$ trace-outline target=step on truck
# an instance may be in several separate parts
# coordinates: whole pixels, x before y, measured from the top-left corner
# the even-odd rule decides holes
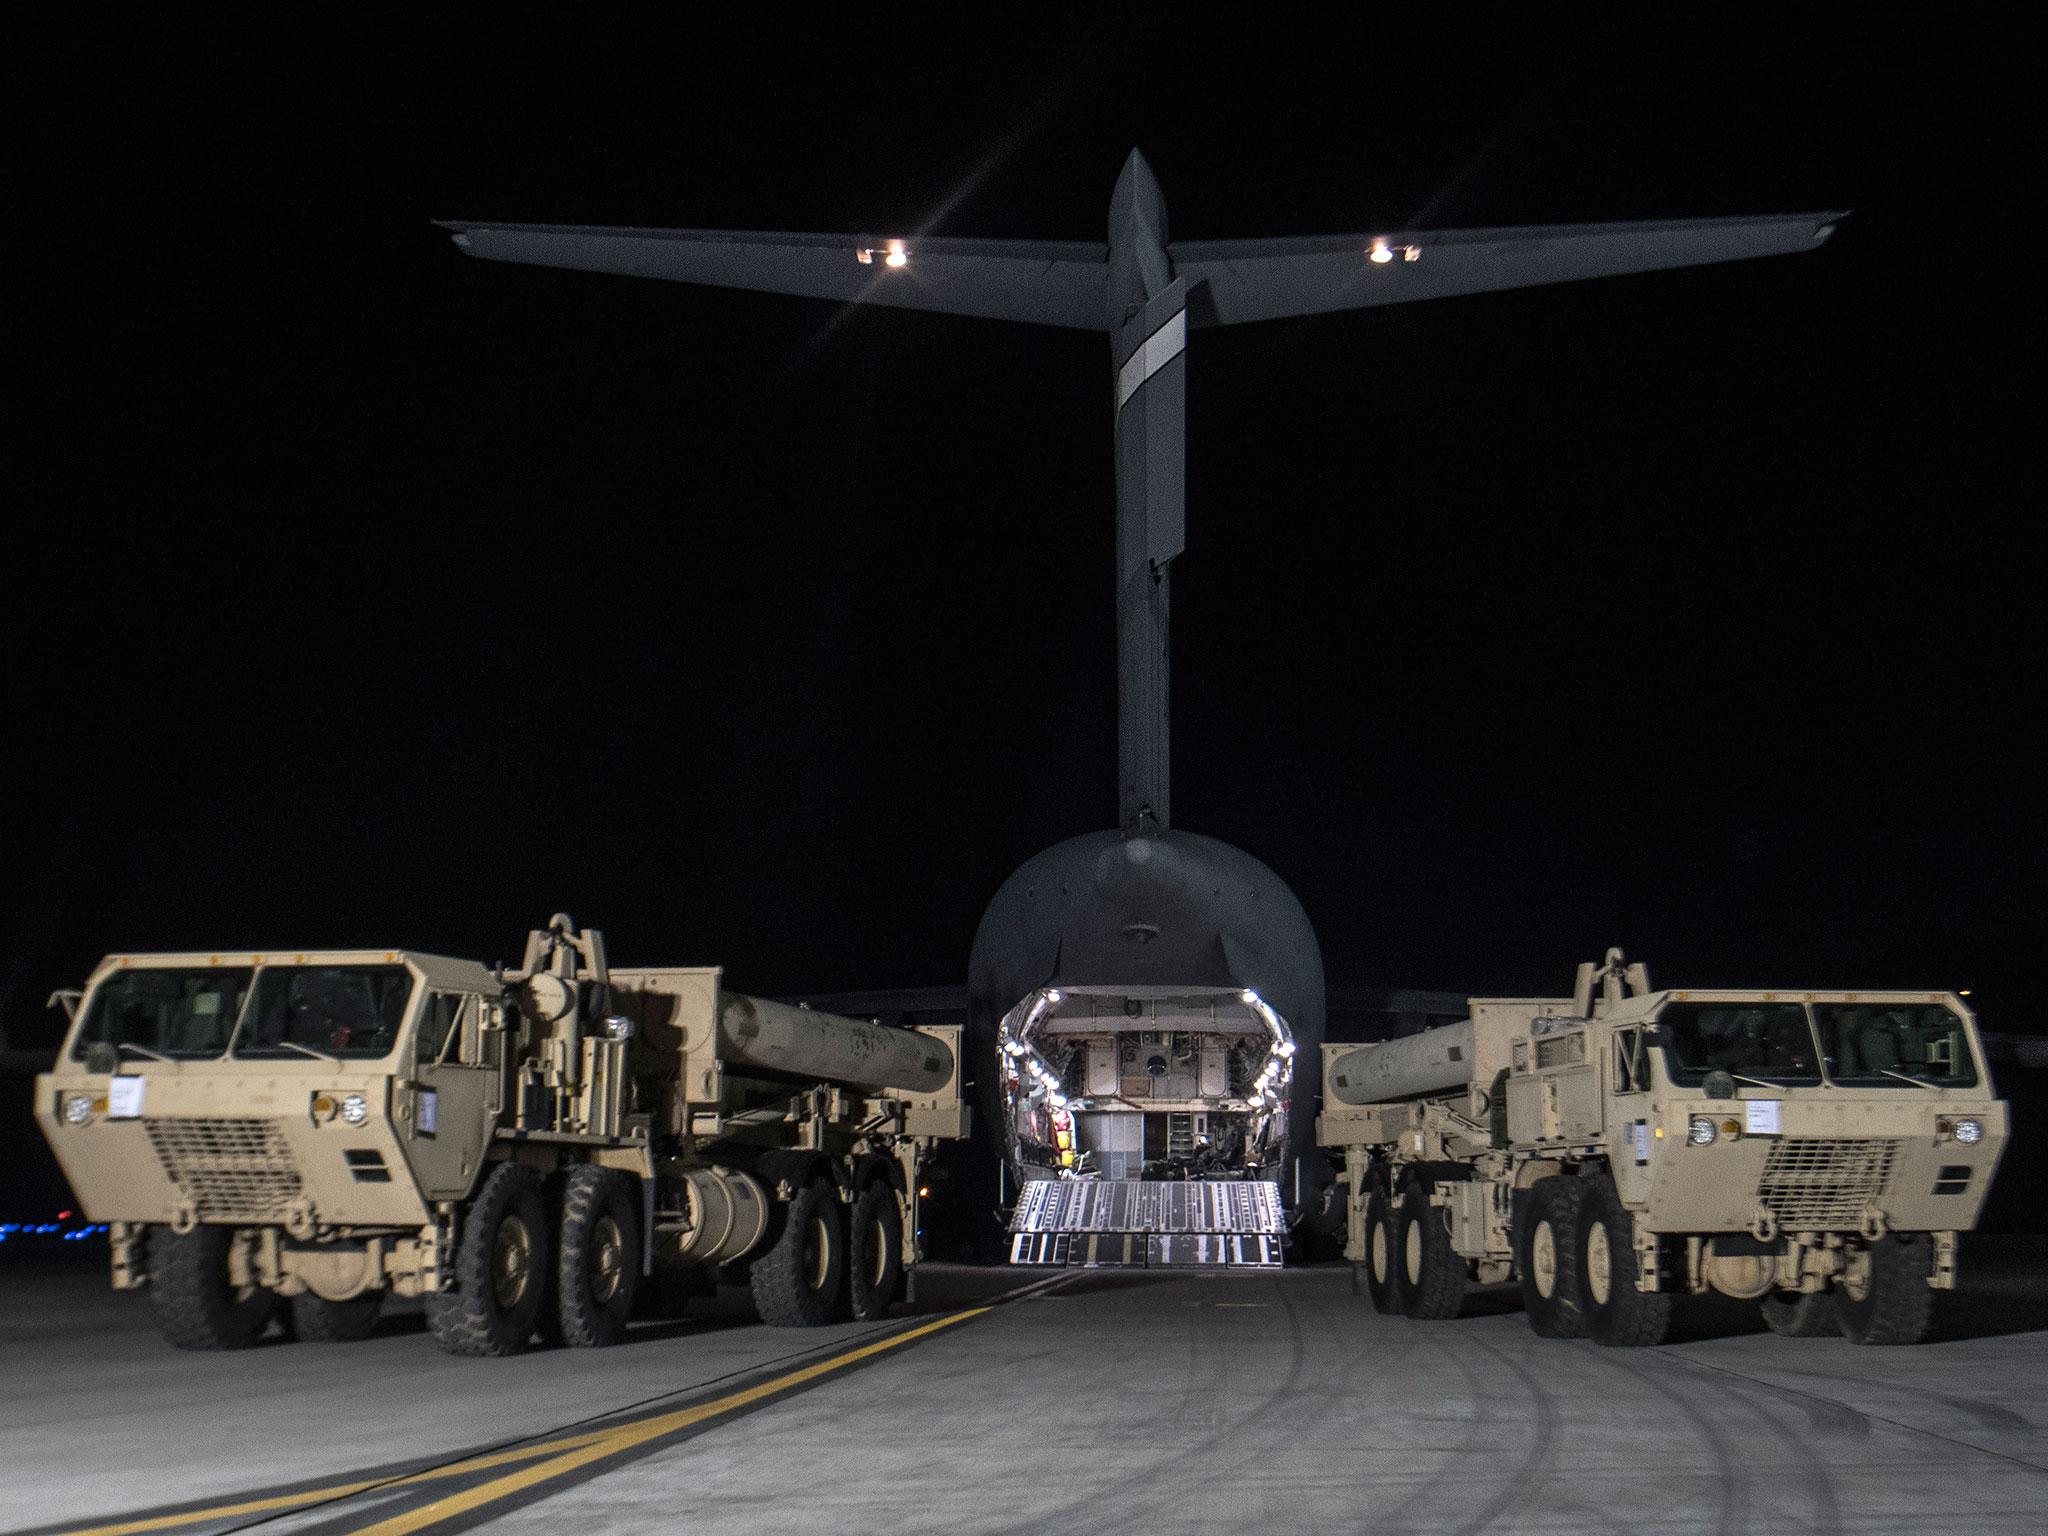
[[[1343,1161],[1347,1248],[1379,1311],[1427,1320],[1455,1317],[1469,1285],[1518,1281],[1530,1326],[1541,1336],[1645,1346],[1665,1337],[1674,1295],[1711,1291],[1760,1303],[1765,1323],[1782,1336],[1842,1336],[1863,1344],[1916,1343],[1927,1331],[1935,1291],[1956,1286],[1958,1233],[1975,1227],[2007,1136],[2007,1106],[1995,1098],[1975,1020],[1956,995],[1926,992],[1652,990],[1646,969],[1610,949],[1603,965],[1581,965],[1570,999],[1471,1001],[1469,1019],[1375,1045],[1325,1045],[1319,1143]]]
[[[55,1069],[37,1078],[36,1115],[85,1212],[109,1226],[113,1285],[150,1291],[164,1336],[182,1348],[219,1349],[253,1344],[280,1311],[302,1341],[365,1337],[387,1295],[424,1298],[435,1339],[458,1355],[510,1355],[538,1338],[589,1347],[618,1342],[638,1299],[675,1299],[744,1277],[764,1322],[793,1327],[884,1315],[919,1257],[919,1173],[938,1142],[966,1136],[957,1027],[893,1028],[725,992],[718,968],[624,969],[608,965],[602,937],[559,916],[530,936],[518,970],[401,950],[111,955],[79,992],[58,994],[73,1019]]]

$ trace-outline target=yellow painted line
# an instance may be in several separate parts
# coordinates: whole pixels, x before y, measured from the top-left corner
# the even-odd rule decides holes
[[[992,1310],[988,1305],[955,1314],[710,1403],[618,1428],[596,1430],[479,1456],[401,1476],[361,1480],[159,1516],[69,1530],[63,1536],[132,1536],[245,1515],[266,1513],[350,1497],[374,1490],[388,1490],[470,1475],[496,1467],[598,1446],[607,1454],[719,1415]],[[416,1514],[433,1510],[435,1520],[448,1518],[458,1510],[432,1503]],[[411,1530],[419,1527],[388,1522],[369,1530]],[[542,1479],[533,1479],[491,1495],[500,1498]],[[499,1487],[495,1482],[471,1494]],[[646,1435],[635,1432],[659,1424]]]
[[[930,1323],[709,1402],[650,1418],[607,1432],[598,1440],[549,1460],[357,1530],[354,1536],[404,1536],[468,1513],[637,1446],[754,1404],[872,1357],[989,1312],[989,1305],[947,1315]]]
[[[268,1512],[352,1496],[367,1491],[455,1477],[553,1453],[599,1440],[614,1431],[601,1430],[476,1457],[406,1475],[331,1485],[225,1505],[68,1531],[63,1536],[130,1536],[248,1514]]]

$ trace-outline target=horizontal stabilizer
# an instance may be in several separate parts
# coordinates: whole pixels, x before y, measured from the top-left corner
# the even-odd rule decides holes
[[[1845,212],[1754,217],[1502,228],[1169,244],[1173,275],[1207,284],[1207,303],[1188,312],[1196,324],[1228,324],[1313,314],[1790,253],[1811,249],[1826,241]]]
[[[867,236],[438,221],[466,253],[487,259],[1102,331],[1106,325],[1107,247],[1101,244],[944,238],[893,239]]]

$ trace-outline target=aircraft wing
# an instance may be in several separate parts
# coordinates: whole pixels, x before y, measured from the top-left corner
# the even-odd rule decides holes
[[[1107,246],[1102,244],[945,238],[892,239],[872,236],[437,221],[466,253],[479,258],[1096,330],[1106,326]]]
[[[1174,275],[1207,284],[1208,304],[1189,306],[1189,317],[1198,324],[1232,324],[1797,252],[1816,247],[1829,237],[1845,211],[1757,217],[1522,227],[1169,244]]]

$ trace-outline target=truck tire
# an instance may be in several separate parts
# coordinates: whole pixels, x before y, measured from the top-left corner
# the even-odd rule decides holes
[[[1411,1183],[1392,1212],[1406,1316],[1419,1320],[1442,1320],[1456,1317],[1461,1307],[1470,1276],[1466,1263],[1452,1248],[1445,1211],[1430,1205],[1430,1187],[1419,1180]]]
[[[236,1233],[231,1228],[202,1224],[181,1235],[164,1226],[151,1227],[148,1241],[150,1292],[160,1332],[173,1347],[189,1350],[230,1350],[251,1347],[262,1337],[276,1311],[277,1296],[260,1286],[236,1287],[229,1276],[229,1252]]]
[[[465,1212],[450,1272],[451,1288],[428,1296],[427,1314],[431,1330],[444,1352],[483,1357],[512,1355],[524,1351],[540,1321],[548,1290],[549,1262],[548,1223],[539,1183],[531,1169],[503,1162],[492,1170]]]
[[[642,1269],[639,1203],[626,1175],[587,1164],[570,1169],[562,1188],[559,1245],[555,1291],[560,1341],[574,1347],[605,1347],[618,1343],[625,1335]]]
[[[902,1208],[892,1184],[880,1178],[864,1189],[852,1207],[849,1237],[849,1294],[852,1318],[861,1321],[875,1321],[885,1318],[894,1302],[903,1276]]]
[[[1842,1334],[1853,1343],[1867,1345],[1916,1344],[1927,1334],[1935,1295],[1926,1282],[1931,1271],[1931,1242],[1927,1233],[1882,1236],[1876,1242],[1850,1246],[1845,1256],[1845,1269],[1835,1285],[1836,1308]]]
[[[384,1293],[380,1290],[370,1290],[344,1301],[330,1301],[308,1290],[290,1297],[290,1321],[293,1334],[300,1342],[317,1343],[355,1342],[368,1338],[374,1331],[381,1309]]]
[[[1406,1303],[1393,1219],[1393,1209],[1385,1176],[1376,1173],[1369,1182],[1365,1215],[1365,1262],[1368,1290],[1375,1311],[1383,1315],[1406,1315]]]
[[[1778,1293],[1761,1299],[1760,1309],[1763,1320],[1771,1331],[1783,1337],[1804,1338],[1839,1337],[1842,1331],[1835,1296],[1824,1291],[1812,1293]]]
[[[1671,1295],[1659,1292],[1646,1293],[1637,1289],[1638,1268],[1634,1246],[1634,1219],[1621,1202],[1611,1179],[1604,1175],[1580,1181],[1586,1186],[1580,1218],[1579,1270],[1584,1289],[1582,1301],[1587,1333],[1599,1344],[1620,1347],[1638,1347],[1660,1344],[1668,1331],[1672,1307]]]
[[[1581,1220],[1587,1186],[1575,1177],[1556,1175],[1539,1180],[1528,1193],[1525,1217],[1517,1234],[1516,1259],[1522,1297],[1530,1328],[1541,1338],[1575,1339],[1585,1336],[1583,1282],[1580,1274]]]
[[[781,1210],[781,1226],[777,1238],[751,1265],[750,1282],[757,1310],[763,1322],[776,1327],[815,1327],[842,1320],[847,1308],[847,1248],[843,1208],[833,1185],[821,1178],[800,1186]]]

